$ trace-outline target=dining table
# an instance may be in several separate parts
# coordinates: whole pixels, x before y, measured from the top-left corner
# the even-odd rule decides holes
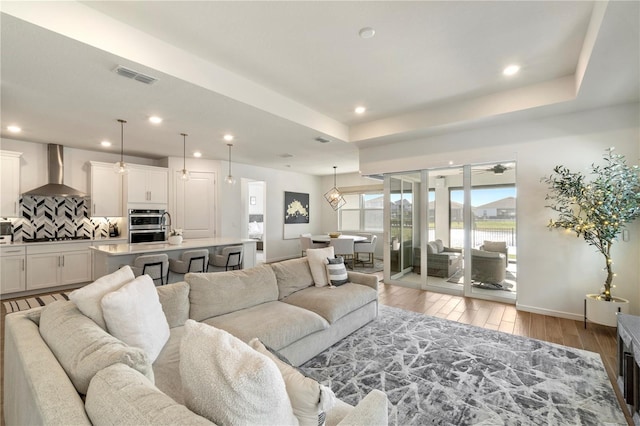
[[[330,243],[331,237],[326,234],[321,234],[319,235],[311,235],[311,240],[316,243]],[[367,237],[358,235],[341,235],[337,238],[342,239],[353,239],[354,243],[363,241],[367,240]]]

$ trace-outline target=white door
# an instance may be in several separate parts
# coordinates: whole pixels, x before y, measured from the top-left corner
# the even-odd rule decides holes
[[[190,172],[190,179],[186,182],[180,179],[180,173],[176,173],[175,178],[176,186],[176,219],[174,227],[183,229],[183,235],[185,239],[192,238],[210,238],[215,236],[215,173],[211,172]]]
[[[147,189],[149,194],[149,201],[155,203],[167,204],[167,187],[168,171],[147,171],[146,181],[147,185]]]
[[[68,284],[73,284],[87,282],[91,281],[91,259],[89,250],[63,253],[62,258],[63,258],[62,263],[63,268],[62,271],[62,279],[61,284],[65,285]]]
[[[48,254],[36,254],[27,256],[27,290],[38,289],[57,286],[60,285],[60,270],[62,262],[62,255],[50,253]]]
[[[146,183],[147,175],[146,170],[131,168],[130,169],[127,175],[127,203],[149,203],[149,196]]]
[[[122,175],[114,173],[112,165],[105,166],[93,164],[91,166],[91,188],[92,216],[109,217],[119,217],[123,216],[122,201]]]

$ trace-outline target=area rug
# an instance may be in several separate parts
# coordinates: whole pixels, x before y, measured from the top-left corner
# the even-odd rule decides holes
[[[356,263],[355,268],[353,269],[355,272],[370,273],[379,272],[384,270],[384,265],[383,260],[379,259],[374,259],[374,263],[372,267],[370,264],[366,265],[366,266],[360,263]]]
[[[37,307],[44,306],[57,300],[68,300],[68,294],[63,292],[64,293],[59,293],[40,296],[29,297],[25,298],[8,301],[4,301],[4,305],[7,313],[10,313],[25,310],[31,309]]]
[[[389,399],[389,425],[585,425],[626,424],[625,420],[599,354],[467,325],[381,305],[378,318],[301,366],[302,371],[331,388],[342,401],[355,405],[374,388],[384,391]]]

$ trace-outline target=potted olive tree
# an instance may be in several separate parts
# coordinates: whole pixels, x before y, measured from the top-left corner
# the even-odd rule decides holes
[[[592,164],[590,173],[591,181],[582,172],[572,172],[564,166],[555,166],[553,175],[541,179],[550,186],[546,198],[548,207],[558,214],[557,219],[550,219],[549,228],[562,228],[572,231],[578,237],[583,237],[585,242],[594,247],[603,257],[604,269],[607,274],[601,294],[587,294],[586,316],[590,321],[611,326],[617,325],[615,313],[620,306],[622,311],[628,310],[628,300],[612,296],[614,274],[611,248],[627,224],[640,217],[640,167],[627,165],[624,156],[613,152],[615,148],[608,148],[604,156],[605,164],[601,166]]]

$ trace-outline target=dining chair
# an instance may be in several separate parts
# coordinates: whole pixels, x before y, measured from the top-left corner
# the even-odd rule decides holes
[[[331,238],[329,245],[334,247],[334,254],[337,256],[343,256],[346,265],[348,264],[347,262],[350,258],[351,262],[351,269],[353,269],[354,257],[354,238]]]
[[[311,238],[311,234],[301,234],[300,237],[300,243],[302,255],[303,258],[306,254],[306,250],[310,249],[321,248],[327,247],[327,244],[323,243],[314,243]]]
[[[228,246],[223,248],[221,252],[209,257],[209,264],[216,270],[222,270],[223,267],[225,271],[229,270],[242,269],[243,245],[238,245],[236,246]]]
[[[369,241],[356,242],[354,250],[355,252],[355,261],[364,265],[370,265],[372,268],[374,265],[374,256],[377,239],[377,235],[372,235]],[[368,256],[367,261],[359,261],[359,254],[367,254]]]

